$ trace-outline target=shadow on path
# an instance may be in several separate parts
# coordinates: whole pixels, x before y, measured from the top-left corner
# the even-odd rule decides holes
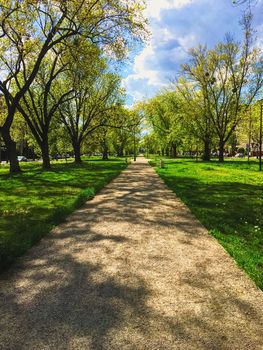
[[[91,201],[70,216],[66,223],[57,227],[52,234],[31,250],[29,254],[19,260],[15,266],[3,275],[0,284],[0,349],[188,349],[263,349],[263,298],[261,293],[207,232],[142,159],[137,164],[133,164]]]

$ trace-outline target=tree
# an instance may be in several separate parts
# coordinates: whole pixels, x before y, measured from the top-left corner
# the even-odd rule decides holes
[[[155,134],[153,132],[145,135],[144,135],[141,146],[142,146],[147,154],[148,157],[148,154],[154,154],[158,153],[159,149],[158,148],[158,141]]]
[[[62,103],[72,98],[72,90],[65,90],[64,92],[60,85],[64,82],[58,78],[66,71],[68,63],[69,57],[63,56],[63,51],[49,52],[42,62],[38,73],[34,81],[22,99],[18,106],[18,109],[23,116],[29,127],[41,151],[44,169],[50,169],[49,146],[49,134],[51,125],[55,114]]]
[[[72,145],[69,136],[65,127],[59,123],[56,123],[56,128],[52,128],[52,129],[49,136],[50,144],[50,153],[53,157],[54,159],[58,160],[59,157],[63,157],[67,160],[68,155],[72,155],[73,153]]]
[[[176,89],[181,97],[180,101],[181,113],[185,116],[183,117],[185,128],[188,134],[194,136],[195,138],[203,143],[203,161],[209,161],[211,157],[211,145],[214,134],[214,130],[209,113],[208,105],[207,100],[205,93],[207,86],[201,85],[201,91],[196,91],[196,87],[192,84],[187,81],[183,75],[176,83]],[[206,80],[203,84],[207,84]],[[182,72],[184,75],[184,68]],[[186,77],[187,79],[187,72]]]
[[[242,24],[244,32],[244,40],[242,44],[237,43],[230,35],[226,35],[226,40],[222,43],[218,44],[215,49],[209,51],[205,48],[192,49],[190,53],[192,58],[189,64],[183,65],[183,71],[196,90],[199,90],[207,104],[208,115],[214,127],[218,138],[219,146],[219,161],[224,161],[224,148],[226,143],[232,135],[241,119],[241,109],[243,105],[248,108],[259,93],[263,82],[263,76],[262,61],[259,60],[260,54],[259,49],[253,47],[253,31],[251,25],[251,15],[249,14],[244,16]]]
[[[130,144],[134,142],[134,132],[140,123],[141,119],[138,115],[138,113],[132,110],[129,110],[120,105],[114,112],[110,120],[110,126],[111,130],[110,135],[110,142],[118,157],[123,157],[127,152],[128,148],[132,148]]]
[[[76,70],[73,63],[73,68],[69,73],[68,78],[68,82],[74,92],[73,99],[66,102],[59,108],[60,121],[65,125],[70,137],[74,151],[76,163],[81,163],[81,147],[83,142],[93,131],[102,126],[106,126],[112,111],[116,109],[116,107],[120,100],[120,77],[112,73],[108,73],[103,70],[98,69],[96,70],[92,69],[91,72],[84,66]]]
[[[259,99],[258,101],[255,101],[245,113],[241,123],[238,129],[237,128],[238,138],[242,144],[247,144],[248,146],[248,151],[249,151],[253,154],[258,156],[259,154],[260,142],[260,107],[261,103]],[[242,109],[245,110],[245,108]]]
[[[232,0],[232,2],[233,4],[238,6],[240,5],[247,4],[249,6],[254,3],[257,3],[258,0]]]
[[[109,158],[110,140],[110,128],[104,127],[100,127],[98,130],[98,141],[99,145],[102,155],[102,159],[104,160],[108,160]]]
[[[4,96],[6,108],[6,116],[0,128],[0,132],[5,142],[10,157],[10,169],[12,173],[20,171],[16,155],[16,143],[11,139],[10,131],[19,103],[30,87],[39,71],[41,64],[47,53],[69,38],[76,36],[84,36],[88,41],[104,47],[122,57],[134,39],[141,40],[145,36],[144,20],[142,16],[143,4],[140,0],[116,1],[107,0],[101,1],[96,0],[66,1],[56,0],[52,1],[20,0],[2,0],[0,6],[0,55],[2,75],[0,81],[0,90]],[[20,76],[19,84],[17,84],[18,76]],[[29,56],[35,58],[29,60]]]
[[[177,147],[181,144],[183,131],[182,121],[179,106],[179,102],[176,93],[168,91],[166,91],[149,100],[143,107],[146,118],[151,125],[158,140],[160,145],[162,154],[166,154],[168,156],[177,157]]]

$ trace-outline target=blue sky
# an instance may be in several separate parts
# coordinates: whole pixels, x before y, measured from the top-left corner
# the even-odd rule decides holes
[[[225,34],[229,32],[233,34],[239,40],[242,34],[239,21],[246,6],[233,6],[231,0],[147,0],[147,10],[144,12],[148,19],[152,36],[148,44],[139,52],[134,57],[124,73],[123,85],[127,91],[127,106],[152,96],[163,87],[166,86],[179,70],[182,63],[187,62],[188,58],[188,49],[202,43],[212,48],[216,43],[224,39]],[[252,7],[252,11],[254,15],[254,26],[257,31],[257,45],[263,46],[263,0],[257,0],[257,4]]]

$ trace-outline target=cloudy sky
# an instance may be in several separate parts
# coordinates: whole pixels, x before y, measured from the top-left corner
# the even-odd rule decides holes
[[[233,6],[231,0],[147,0],[148,6],[145,15],[149,18],[150,28],[152,35],[150,42],[137,53],[124,73],[123,85],[127,90],[127,104],[130,105],[135,102],[150,97],[168,83],[171,78],[178,72],[181,64],[187,61],[188,57],[187,52],[189,48],[197,46],[199,44],[205,44],[209,47],[211,47],[224,38],[225,34],[229,32],[235,35],[237,39],[241,37],[241,32],[239,21],[245,8],[244,6]],[[253,6],[252,11],[254,14],[254,25],[257,30],[258,43],[263,44],[263,0],[257,0],[257,4]]]

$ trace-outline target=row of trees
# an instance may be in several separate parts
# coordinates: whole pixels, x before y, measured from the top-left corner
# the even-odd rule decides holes
[[[146,40],[145,20],[142,15],[144,4],[139,0],[117,1],[105,0],[73,0],[69,1],[59,0],[3,0],[0,5],[0,127],[0,134],[7,150],[10,163],[10,173],[20,172],[17,156],[15,137],[18,129],[22,127],[37,146],[41,152],[44,168],[50,168],[50,143],[58,135],[71,143],[75,156],[76,162],[81,162],[81,148],[91,134],[100,128],[102,135],[106,135],[109,128],[132,130],[138,123],[133,113],[125,110],[122,106],[124,101],[124,92],[121,88],[121,79],[117,72],[119,63],[123,61],[134,44]]]
[[[202,148],[203,157],[206,161],[210,160],[212,147],[218,149],[219,161],[223,161],[226,145],[236,143],[237,134],[242,139],[248,134],[247,140],[258,142],[259,134],[258,122],[260,98],[262,98],[263,72],[262,51],[254,46],[254,33],[251,25],[252,19],[251,14],[246,14],[243,18],[242,25],[244,36],[243,42],[237,42],[229,33],[223,42],[218,44],[214,49],[208,50],[204,45],[190,50],[190,59],[188,63],[183,65],[179,76],[174,79],[169,89],[142,104],[141,108],[153,131],[152,135],[147,135],[146,140],[148,148],[151,142],[158,144],[161,151],[176,157],[178,147],[187,150]]]

